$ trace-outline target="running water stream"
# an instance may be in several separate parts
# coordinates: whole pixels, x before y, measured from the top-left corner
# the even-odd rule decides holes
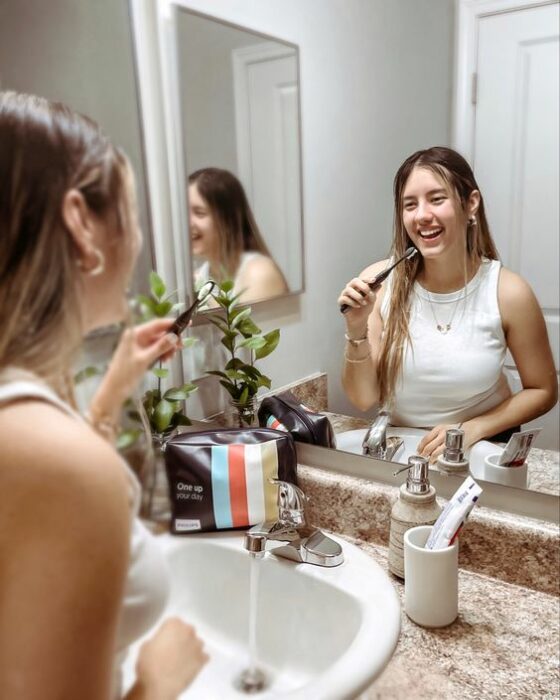
[[[260,574],[260,561],[265,554],[260,554],[250,553],[250,560],[249,612],[249,636],[248,640],[249,654],[249,666],[241,674],[236,685],[243,692],[249,694],[257,693],[263,690],[267,684],[267,679],[265,674],[257,665],[257,652],[256,643],[259,582]]]

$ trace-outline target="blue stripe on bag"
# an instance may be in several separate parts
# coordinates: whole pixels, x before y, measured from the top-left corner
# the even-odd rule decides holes
[[[211,469],[212,489],[213,505],[215,522],[218,529],[231,528],[233,524],[231,511],[229,481],[228,450],[228,445],[211,446]]]

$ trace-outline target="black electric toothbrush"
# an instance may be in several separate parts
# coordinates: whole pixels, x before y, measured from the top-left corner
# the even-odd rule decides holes
[[[178,336],[186,329],[193,316],[200,305],[210,294],[216,285],[214,281],[210,280],[202,285],[198,292],[192,305],[177,317],[175,321],[167,332],[175,334]]]
[[[373,291],[377,290],[396,266],[406,259],[411,259],[418,252],[416,247],[412,246],[406,250],[404,255],[391,265],[374,277],[371,281],[367,283],[370,289]],[[347,304],[342,304],[340,308],[341,313],[346,313],[351,307]]]

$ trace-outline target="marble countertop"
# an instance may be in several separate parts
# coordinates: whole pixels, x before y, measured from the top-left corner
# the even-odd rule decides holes
[[[479,507],[472,514],[460,538],[459,563],[459,616],[451,626],[439,629],[428,629],[415,625],[401,609],[401,634],[394,656],[377,681],[360,696],[359,700],[395,700],[532,699],[555,699],[560,697],[560,621],[558,527],[550,523],[502,513]],[[308,520],[315,525],[344,537],[364,550],[387,572],[403,604],[405,583],[388,572],[388,533],[391,507],[397,497],[397,489],[357,478],[300,465],[298,481],[309,499]]]
[[[360,700],[454,700],[470,698],[487,700],[553,698],[560,697],[559,659],[560,655],[559,615],[560,609],[558,597],[468,571],[459,570],[459,616],[451,626],[438,629],[422,628],[410,620],[402,607],[401,614],[401,633],[395,653],[387,667],[373,685],[360,696]],[[350,539],[363,549],[387,571],[387,548]],[[393,583],[404,607],[404,583],[391,575]]]

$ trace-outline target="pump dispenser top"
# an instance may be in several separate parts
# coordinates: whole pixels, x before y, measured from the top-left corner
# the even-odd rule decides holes
[[[434,525],[442,509],[437,503],[435,490],[429,481],[429,464],[427,459],[419,455],[414,455],[408,458],[408,465],[393,473],[396,475],[404,471],[408,471],[406,482],[400,486],[399,498],[392,507],[389,541],[389,569],[394,575],[404,579],[404,535],[407,530],[418,525]]]

